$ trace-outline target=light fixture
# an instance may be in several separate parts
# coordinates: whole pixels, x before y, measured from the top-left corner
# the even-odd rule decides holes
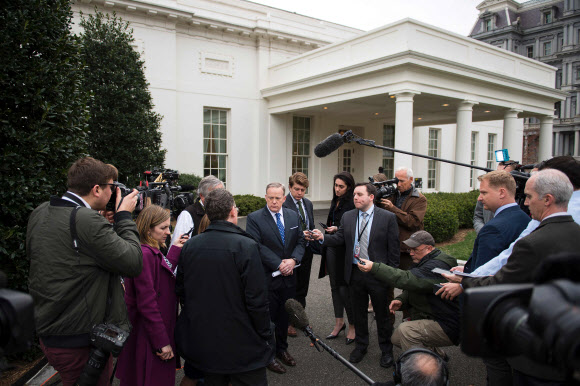
[[[418,120],[422,120],[421,116],[420,118],[419,116]]]
[[[492,111],[489,110],[487,110],[483,112],[487,113],[490,113]]]
[[[442,104],[443,107],[447,107],[450,105],[446,103],[447,104]]]
[[[391,100],[392,99],[396,97],[393,95],[390,96]]]
[[[324,106],[323,109],[327,110],[329,108],[326,106]]]
[[[374,113],[375,117],[376,116],[380,114],[377,112]]]

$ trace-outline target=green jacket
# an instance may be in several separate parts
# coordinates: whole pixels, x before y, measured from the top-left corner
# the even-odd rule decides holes
[[[73,248],[70,224],[71,211],[78,205],[66,200],[54,197],[34,210],[29,219],[27,231],[27,255],[30,260],[29,289],[35,303],[35,320],[37,333],[47,346],[66,347],[83,347],[89,344],[89,334],[95,324],[110,322],[128,331],[131,327],[128,318],[120,276],[136,277],[141,273],[143,261],[138,232],[129,212],[120,212],[115,215],[115,226],[111,225],[104,217],[94,210],[81,206],[76,215],[76,228],[79,244],[79,254]],[[106,316],[108,296],[110,300],[108,316]]]
[[[374,262],[371,272],[375,277],[389,285],[404,290],[396,299],[402,302],[401,310],[409,309],[413,320],[428,319],[437,321],[453,343],[457,344],[459,340],[459,307],[457,301],[446,301],[433,294],[433,285],[446,281],[441,275],[430,272],[434,268],[449,269],[457,265],[457,260],[435,248],[431,253],[427,255],[417,264],[407,271],[394,268],[384,264]]]

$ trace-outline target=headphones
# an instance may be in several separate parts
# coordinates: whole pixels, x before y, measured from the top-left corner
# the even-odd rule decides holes
[[[430,350],[423,348],[412,348],[401,354],[395,363],[393,377],[394,381],[396,385],[401,385],[401,368],[402,360],[414,354],[419,353],[424,353],[432,356],[436,359],[438,363],[442,364],[443,370],[443,376],[442,385],[449,386],[449,377],[447,365],[445,361],[437,354]]]

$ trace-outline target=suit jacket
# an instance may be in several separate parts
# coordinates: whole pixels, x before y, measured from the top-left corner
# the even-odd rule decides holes
[[[499,284],[508,284],[532,282],[535,269],[541,261],[551,255],[562,253],[578,253],[578,240],[580,240],[580,225],[576,224],[570,215],[552,217],[546,219],[529,235],[519,240],[514,246],[513,251],[506,264],[493,276],[477,278],[463,278],[462,283],[465,288]]]
[[[512,206],[501,211],[497,216],[492,219],[481,229],[476,238],[473,250],[470,257],[465,265],[465,272],[472,272],[476,269],[496,256],[509,246],[521,233],[524,230],[531,219],[519,206]]]
[[[300,264],[305,251],[305,239],[300,224],[298,216],[294,211],[283,207],[285,242],[283,243],[276,223],[267,206],[248,215],[246,226],[246,231],[251,235],[261,244],[260,253],[265,272],[270,289],[274,289],[295,286],[295,275],[285,276],[280,275],[274,278],[271,277],[271,273],[277,270],[282,260],[291,258],[296,259]]]
[[[370,261],[384,263],[395,268],[399,266],[400,255],[397,220],[395,214],[380,208],[375,205],[373,219],[369,237],[368,253]],[[355,209],[345,213],[341,220],[341,224],[337,232],[331,235],[327,234],[324,237],[323,246],[345,246],[345,280],[349,284],[353,263],[353,255],[357,218],[359,214],[359,210]]]
[[[315,225],[313,211],[313,205],[311,201],[305,198],[302,199],[303,204],[303,208],[308,219],[308,224],[307,229],[311,230],[315,229]],[[299,211],[290,193],[286,197],[283,207],[292,210],[299,216],[299,221],[302,225],[302,220],[300,217]],[[305,249],[305,253],[313,253],[320,254],[320,249],[318,243],[309,243],[307,248]]]

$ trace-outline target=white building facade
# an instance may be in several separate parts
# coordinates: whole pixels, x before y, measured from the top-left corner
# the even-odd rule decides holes
[[[521,159],[524,117],[536,117],[541,121],[540,150],[548,159],[552,148],[552,124],[554,103],[566,97],[561,91],[554,89],[555,69],[547,65],[411,19],[407,19],[367,32],[241,0],[187,1],[122,1],[82,0],[72,5],[76,21],[80,12],[91,13],[96,5],[103,12],[113,12],[131,23],[137,48],[146,62],[146,74],[157,111],[162,115],[163,146],[167,149],[166,166],[184,172],[218,176],[234,194],[263,195],[266,184],[273,181],[285,182],[293,171],[305,171],[311,182],[308,197],[325,207],[332,196],[332,176],[342,170],[349,170],[357,181],[364,181],[383,164],[389,172],[400,166],[411,166],[423,183],[423,191],[466,191],[477,187],[476,175],[470,169],[398,153],[392,153],[350,143],[324,158],[314,157],[313,148],[330,134],[349,129],[360,136],[394,148],[491,168],[496,168],[490,151],[508,147],[512,159]]]

